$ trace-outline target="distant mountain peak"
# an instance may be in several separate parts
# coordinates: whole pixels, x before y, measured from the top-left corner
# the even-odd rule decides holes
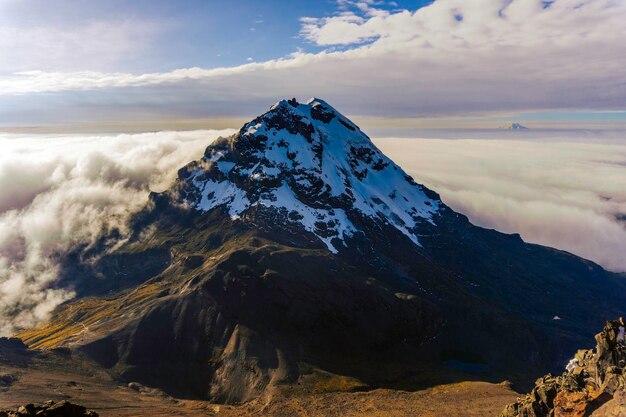
[[[520,124],[521,123],[513,123],[507,128],[510,130],[528,130],[529,128]]]
[[[269,111],[246,124],[231,138],[219,141],[208,147],[202,160],[188,165],[181,178],[181,194],[187,204],[197,210],[205,212],[218,207],[225,207],[232,219],[245,221],[247,213],[251,211],[271,211],[277,222],[292,226],[298,224],[324,242],[329,250],[336,253],[349,237],[364,231],[359,225],[363,219],[393,226],[419,245],[416,227],[419,222],[432,222],[433,213],[438,209],[440,202],[436,195],[418,184],[399,167],[383,154],[357,126],[323,100],[314,98],[305,103],[300,103],[294,99],[278,101]]]

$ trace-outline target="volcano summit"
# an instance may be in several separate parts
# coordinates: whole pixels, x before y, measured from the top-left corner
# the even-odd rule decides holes
[[[237,134],[210,144],[202,158],[180,169],[176,183],[166,192],[152,194],[148,206],[132,220],[132,238],[111,248],[105,240],[88,258],[75,254],[64,262],[62,283],[76,291],[78,298],[59,307],[50,323],[19,335],[32,349],[65,347],[89,355],[117,379],[163,389],[171,395],[231,403],[242,402],[267,393],[278,384],[297,384],[305,375],[334,374],[349,379],[354,387],[401,387],[407,389],[465,379],[510,380],[528,386],[537,375],[562,368],[573,353],[609,317],[618,316],[626,300],[625,279],[566,252],[524,242],[519,235],[509,235],[475,226],[444,204],[436,193],[417,183],[384,155],[356,125],[319,98],[302,104],[294,100],[282,100],[264,114],[243,126]]]
[[[439,199],[432,193],[420,186],[375,147],[368,137],[352,123],[322,100],[313,99],[306,104],[283,100],[273,106],[269,112],[245,125],[235,139],[220,141],[208,149],[202,160],[187,167],[188,175],[183,175],[178,190],[193,208],[205,212],[224,205],[233,221],[252,211],[262,211],[271,216],[278,215],[280,224],[301,228],[319,238],[332,253],[338,253],[338,248],[346,246],[349,239],[366,231],[356,225],[367,223],[393,226],[419,246],[417,224],[431,221],[439,205]]]

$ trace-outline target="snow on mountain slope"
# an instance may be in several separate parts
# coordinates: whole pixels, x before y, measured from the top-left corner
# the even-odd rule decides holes
[[[291,223],[298,223],[325,243],[329,250],[336,253],[338,243],[345,244],[345,239],[361,231],[357,225],[364,218],[393,225],[419,246],[416,227],[419,222],[433,222],[433,215],[441,205],[437,196],[418,184],[380,151],[358,127],[322,100],[312,98],[305,105],[294,100],[281,100],[266,113],[243,126],[239,133],[228,139],[219,141],[208,147],[202,160],[191,164],[183,171],[179,193],[185,203],[198,210],[205,212],[224,205],[233,220],[245,218],[244,213],[252,207],[277,210]]]

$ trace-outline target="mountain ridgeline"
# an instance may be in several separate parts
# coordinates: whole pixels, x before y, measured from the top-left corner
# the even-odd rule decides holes
[[[608,317],[619,315],[626,302],[626,281],[591,262],[562,251],[523,242],[519,235],[509,235],[477,227],[444,204],[436,193],[419,184],[382,153],[357,126],[322,100],[314,99],[305,104],[292,100],[281,101],[229,138],[221,138],[208,147],[202,158],[182,168],[175,184],[166,192],[152,194],[148,206],[132,220],[133,236],[123,244],[90,256],[91,263],[80,262],[81,256],[68,257],[62,272],[64,285],[73,287],[79,297],[58,309],[48,325],[23,332],[20,337],[33,348],[66,347],[90,355],[119,379],[157,387],[177,396],[235,403],[268,393],[274,385],[296,383],[301,376],[319,370],[353,378],[366,387],[396,387],[412,389],[443,382],[469,379],[510,380],[528,387],[536,375],[559,369]]]

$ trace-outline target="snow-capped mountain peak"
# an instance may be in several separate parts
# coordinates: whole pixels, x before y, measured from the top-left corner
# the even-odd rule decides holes
[[[511,130],[528,130],[528,127],[524,126],[519,123],[512,123],[509,127],[508,129]]]
[[[305,103],[298,103],[295,99],[278,101],[268,112],[246,124],[231,138],[219,141],[208,147],[202,160],[191,164],[182,173],[179,193],[186,204],[204,213],[218,207],[225,207],[233,220],[245,221],[249,210],[271,212],[277,220],[291,226],[298,225],[317,236],[333,252],[337,252],[356,233],[364,232],[359,225],[366,221],[382,222],[393,226],[419,245],[416,227],[422,221],[431,222],[440,205],[438,197],[413,181],[404,171],[383,154],[356,125],[324,101],[314,98]]]

